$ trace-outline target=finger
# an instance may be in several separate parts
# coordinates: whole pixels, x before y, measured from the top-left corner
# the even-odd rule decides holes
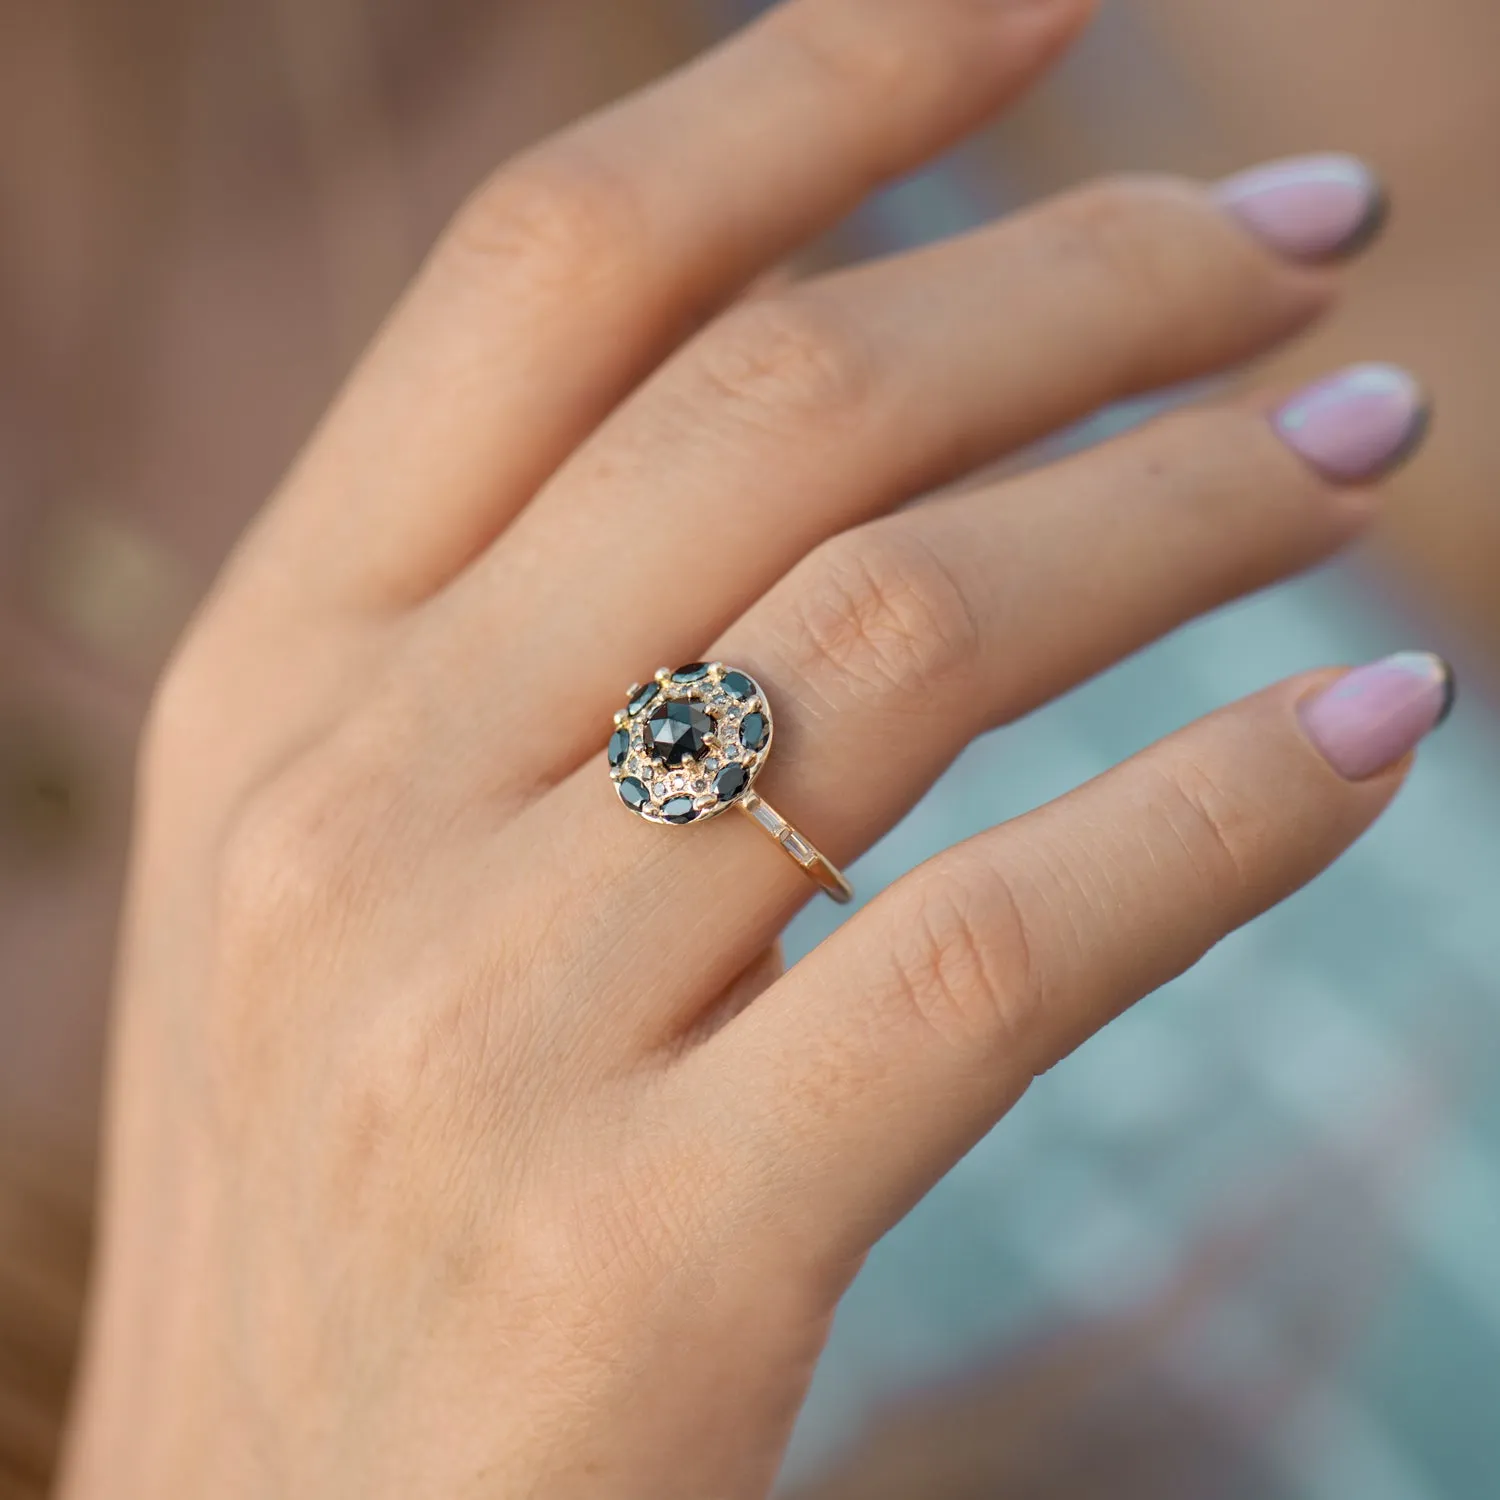
[[[1198,613],[1316,562],[1356,535],[1376,510],[1373,491],[1326,478],[1373,478],[1405,453],[1424,420],[1422,394],[1408,375],[1361,367],[1291,398],[1272,415],[1259,403],[1178,412],[1102,447],[997,486],[934,501],[843,534],[823,546],[749,611],[714,648],[714,658],[747,669],[769,694],[776,727],[775,749],[755,789],[839,864],[856,856],[899,820],[974,735],[1026,712]],[[602,764],[593,758],[557,794],[546,815],[553,826],[583,831],[565,852],[574,873],[620,906],[613,920],[646,948],[671,944],[683,930],[715,929],[704,958],[734,972],[812,889],[802,871],[743,817],[680,832],[646,824],[609,805]],[[617,1005],[618,1025],[671,1036],[697,1001],[701,972],[694,965],[673,976],[653,974],[642,1006]],[[670,903],[642,902],[640,894],[670,885]],[[667,774],[635,770],[653,788]]]
[[[553,139],[499,172],[465,207],[263,525],[244,566],[291,604],[333,598],[369,607],[402,605],[436,588],[488,542],[587,432],[680,337],[766,267],[845,213],[879,181],[910,169],[1003,105],[1051,59],[1088,17],[1089,0],[796,0],[663,83]]]
[[[1187,968],[1218,940],[1296,890],[1340,854],[1381,813],[1403,779],[1408,751],[1443,718],[1452,698],[1451,675],[1439,659],[1413,652],[1341,678],[1329,673],[1287,682],[1198,723],[1053,805],[974,839],[915,871],[829,940],[689,1060],[690,1083],[707,1129],[718,1131],[740,1191],[765,1191],[765,1210],[777,1223],[802,1225],[813,1253],[855,1254],[895,1220],[1049,1068],[1127,1006]]]
[[[578,759],[594,742],[597,710],[647,664],[698,657],[709,640],[821,539],[1122,396],[1204,375],[1276,344],[1326,308],[1336,283],[1331,272],[1302,267],[1265,250],[1196,185],[1163,179],[1103,183],[978,234],[896,260],[827,278],[730,315],[686,350],[611,421],[431,615],[432,629],[454,634],[454,650],[492,656],[496,643],[524,638],[523,623],[546,613],[549,629],[508,670],[541,686],[565,663],[577,690],[530,748],[543,766]],[[588,609],[554,610],[561,581]],[[505,712],[491,701],[476,712]]]

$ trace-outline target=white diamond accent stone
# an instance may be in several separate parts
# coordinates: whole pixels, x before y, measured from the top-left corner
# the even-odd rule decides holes
[[[783,839],[784,846],[799,862],[808,863],[812,861],[815,856],[813,850],[794,832],[788,830]]]
[[[786,826],[781,818],[764,804],[760,803],[751,810],[751,816],[774,836],[779,837],[782,831]]]

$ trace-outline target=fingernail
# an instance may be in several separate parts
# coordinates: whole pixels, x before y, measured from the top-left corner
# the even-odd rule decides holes
[[[1289,446],[1328,479],[1354,484],[1379,477],[1399,466],[1420,447],[1431,425],[1431,408],[1423,388],[1411,374],[1393,365],[1368,364],[1352,367],[1313,384],[1291,398],[1273,417],[1274,426]]]
[[[1252,233],[1276,253],[1298,261],[1318,262],[1351,258],[1367,248],[1381,233],[1389,214],[1389,202],[1381,182],[1370,167],[1356,157],[1340,154],[1323,154],[1290,159],[1263,165],[1226,179],[1214,188],[1215,197]]]
[[[1299,712],[1304,732],[1337,772],[1349,781],[1361,781],[1397,763],[1449,717],[1456,699],[1456,680],[1449,664],[1432,653],[1412,651],[1400,653],[1352,671],[1301,706]]]

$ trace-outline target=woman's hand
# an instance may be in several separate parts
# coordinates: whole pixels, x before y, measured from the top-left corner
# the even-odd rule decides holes
[[[112,1098],[106,1230],[66,1493],[73,1500],[584,1496],[699,1499],[764,1495],[840,1294],[868,1248],[1045,1070],[1105,1021],[1326,865],[1380,813],[1449,688],[1429,656],[1285,683],[1199,723],[1055,805],[967,842],[897,883],[789,975],[779,974],[776,935],[813,886],[748,819],[653,827],[622,810],[600,752],[630,681],[704,654],[752,671],[776,706],[777,748],[760,787],[839,862],[856,856],[907,810],[972,735],[1026,711],[1186,618],[1324,557],[1359,532],[1376,502],[1362,487],[1413,446],[1422,411],[1408,378],[1370,368],[1282,404],[1260,398],[1178,414],[1065,463],[899,507],[1113,399],[1235,365],[1307,326],[1335,294],[1330,261],[1362,240],[1379,207],[1374,180],[1352,162],[1306,162],[1209,191],[1177,181],[1109,181],[954,243],[736,302],[740,288],[887,178],[912,168],[1011,98],[1081,26],[1087,0],[795,0],[691,69],[511,164],[476,195],[210,600],[162,689],[147,744]]]

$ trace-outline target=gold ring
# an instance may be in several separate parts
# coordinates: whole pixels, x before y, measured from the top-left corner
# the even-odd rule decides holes
[[[737,808],[761,827],[825,893],[843,904],[853,898],[850,883],[832,863],[752,789],[767,760],[775,730],[769,703],[759,684],[745,672],[717,663],[694,663],[674,670],[661,669],[649,683],[632,686],[626,707],[617,714],[606,754],[611,776],[623,805],[644,820],[676,826],[703,821]]]

